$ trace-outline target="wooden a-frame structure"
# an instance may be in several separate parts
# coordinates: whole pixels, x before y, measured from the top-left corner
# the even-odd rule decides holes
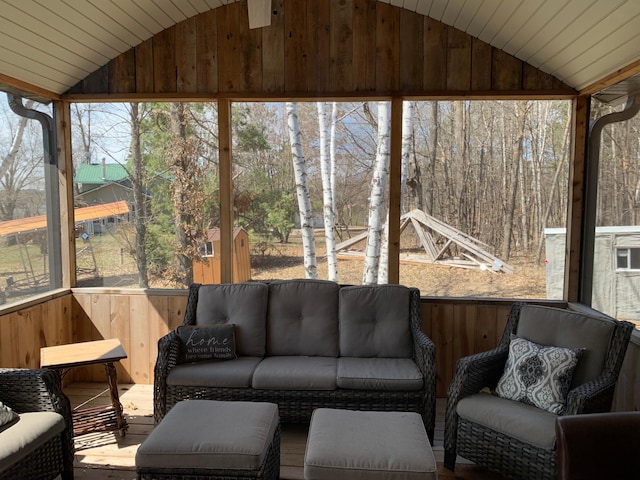
[[[400,253],[400,262],[424,264],[438,264],[462,268],[488,270],[492,272],[513,273],[513,267],[487,251],[491,247],[485,243],[473,237],[418,209],[415,209],[402,215],[400,219],[400,236],[410,224],[413,228],[427,256],[411,254]],[[336,250],[338,256],[343,258],[364,257],[364,252],[351,248],[368,237],[365,231],[337,245]]]

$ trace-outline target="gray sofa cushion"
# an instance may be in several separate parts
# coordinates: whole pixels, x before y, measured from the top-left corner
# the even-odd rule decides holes
[[[263,359],[254,372],[252,386],[257,389],[309,390],[334,390],[336,385],[337,359],[333,357],[275,356]]]
[[[213,285],[202,285],[199,289],[196,311],[196,325],[208,325],[224,323],[235,324],[236,354],[240,356],[265,356],[266,330],[265,322],[267,308],[268,288],[266,284],[255,282],[248,283]]]
[[[154,429],[137,451],[135,461],[137,467],[150,468],[196,468],[215,470],[237,469],[242,470],[256,470],[261,466],[279,423],[278,407],[274,403],[254,402],[195,400],[185,400],[177,403]]]
[[[516,335],[542,345],[570,348],[584,348],[580,359],[574,373],[572,387],[582,384],[595,378],[602,370],[611,338],[615,327],[615,322],[603,315],[588,315],[584,313],[549,307],[530,305],[524,305],[521,310]]]
[[[410,359],[386,358],[370,358],[338,357],[337,384],[338,388],[351,389],[396,391],[417,391],[423,387],[423,378],[414,361]]]
[[[27,412],[19,415],[19,419],[8,428],[4,430],[0,433],[0,471],[4,470],[26,457],[50,440],[65,430],[65,422],[62,416],[54,412]]]
[[[408,288],[400,285],[381,285],[379,286],[360,286],[344,287],[340,289],[339,323],[340,327],[340,356],[359,357],[407,358],[412,358],[412,338],[410,328],[410,292]]]
[[[251,386],[254,370],[261,361],[261,357],[239,357],[234,360],[224,361],[214,360],[183,364],[177,366],[171,369],[167,377],[167,385],[174,385],[197,386],[210,387],[226,387],[230,388],[237,387],[242,388]]]
[[[497,397],[488,393],[479,393],[460,400],[457,405],[457,412],[460,417],[500,432],[524,442],[531,444],[543,449],[551,450],[555,448],[555,423],[557,416],[538,408],[518,402]]]
[[[269,288],[269,301],[267,317],[267,352],[268,356],[291,355],[299,355],[337,357],[338,353],[338,292],[340,287],[334,282],[315,280],[295,280],[270,283]]]

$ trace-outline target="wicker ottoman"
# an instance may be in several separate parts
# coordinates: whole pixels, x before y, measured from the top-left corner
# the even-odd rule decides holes
[[[254,479],[275,480],[279,479],[280,459],[280,425],[277,405],[263,402],[237,402],[202,400],[186,400],[176,404],[150,434],[137,451],[135,460],[138,479],[240,479]]]
[[[394,479],[413,480],[437,480],[437,468],[434,456],[420,415],[416,413],[402,412],[374,412],[352,411],[321,408],[314,411],[310,426],[304,462],[304,480],[390,480]]]

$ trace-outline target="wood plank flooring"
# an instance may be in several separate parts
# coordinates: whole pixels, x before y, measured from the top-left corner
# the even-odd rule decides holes
[[[153,386],[140,384],[130,385],[119,385],[120,398],[130,427],[125,437],[120,437],[118,433],[107,432],[84,435],[76,438],[75,480],[96,480],[100,479],[131,480],[136,479],[134,459],[136,450],[153,428]],[[281,458],[281,480],[303,480],[303,461],[307,436],[307,425],[284,425],[282,433]],[[438,464],[438,478],[442,480],[502,480],[500,476],[488,472],[484,469],[469,462],[458,462],[455,473],[443,467],[443,449],[444,399],[438,399],[435,439],[433,450]],[[83,404],[87,406],[104,405],[109,403],[107,392],[104,385],[97,383],[75,383],[64,388],[74,407]]]

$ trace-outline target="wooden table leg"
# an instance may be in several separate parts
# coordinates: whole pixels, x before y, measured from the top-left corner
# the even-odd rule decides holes
[[[116,418],[117,426],[121,436],[125,436],[128,425],[123,413],[123,407],[119,399],[117,383],[117,372],[113,362],[107,362],[105,366],[110,393],[111,403],[114,409]]]

